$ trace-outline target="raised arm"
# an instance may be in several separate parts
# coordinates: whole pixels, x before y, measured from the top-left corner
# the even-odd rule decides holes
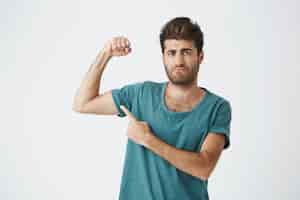
[[[80,88],[76,92],[73,103],[73,111],[81,113],[87,113],[105,115],[114,115],[118,113],[118,111],[113,101],[111,90],[101,93],[99,90],[101,82],[102,75],[105,68],[107,64],[112,57],[125,56],[131,52],[130,43],[128,39],[124,37],[116,37],[106,43],[104,47],[97,56],[94,62],[90,67],[88,71],[85,75],[81,83]]]

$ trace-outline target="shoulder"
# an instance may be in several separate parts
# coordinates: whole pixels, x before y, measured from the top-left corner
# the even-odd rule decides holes
[[[113,91],[114,93],[118,93],[118,92],[127,94],[135,96],[139,96],[139,95],[143,96],[146,94],[155,94],[163,87],[163,83],[161,82],[156,82],[148,80],[144,80],[146,81],[138,81],[131,83],[125,85],[120,88],[114,89]]]
[[[208,101],[210,106],[213,111],[217,111],[221,109],[225,109],[226,110],[231,111],[231,104],[229,99],[218,93],[212,91],[205,88],[208,93],[209,98],[208,96],[209,101]]]
[[[164,82],[157,82],[149,80],[146,80],[142,83],[147,87],[157,87],[162,86]]]
[[[156,82],[148,80],[143,80],[145,81],[138,81],[125,85],[125,87],[133,87],[142,88],[146,87],[150,88],[149,87],[153,88],[158,87],[163,85],[163,82]]]
[[[208,93],[211,100],[212,101],[218,104],[230,104],[230,101],[228,100],[229,99],[220,94],[212,91],[206,88],[205,89]]]
[[[163,87],[165,82],[158,82],[147,80],[143,82],[143,89],[149,91],[149,90],[153,92],[158,91],[160,91]]]

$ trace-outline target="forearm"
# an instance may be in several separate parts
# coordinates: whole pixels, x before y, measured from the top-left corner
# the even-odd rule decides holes
[[[76,92],[75,98],[74,99],[73,108],[79,111],[82,107],[84,105],[89,101],[99,95],[99,91],[101,80],[101,79],[104,69],[111,57],[109,54],[104,51],[101,51],[97,56],[94,62],[90,67],[88,71],[85,75],[81,83],[80,87]]]
[[[149,134],[145,143],[145,147],[149,149],[160,156],[161,157],[166,160],[180,170],[181,170],[193,176],[201,179],[204,180],[208,179],[209,173],[209,167],[208,158],[205,152],[198,152],[200,153],[186,151],[184,150],[178,149],[164,142],[152,134]]]

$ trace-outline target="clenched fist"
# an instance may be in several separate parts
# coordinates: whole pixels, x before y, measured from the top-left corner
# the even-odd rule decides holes
[[[115,37],[110,40],[106,43],[104,48],[103,50],[111,56],[124,56],[128,55],[131,51],[130,43],[128,39],[124,37],[120,36],[122,37]]]

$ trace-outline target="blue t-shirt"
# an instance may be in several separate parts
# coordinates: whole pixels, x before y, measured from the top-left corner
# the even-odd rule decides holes
[[[208,132],[214,132],[218,134],[225,134],[226,142],[224,149],[229,147],[230,143],[229,137],[230,133],[231,109],[230,103],[225,99],[211,92],[207,88],[201,87],[206,91],[205,95],[191,111],[187,112],[175,112],[168,109],[165,103],[164,96],[167,82],[160,82],[144,81],[126,85],[121,88],[112,90],[112,94],[114,102],[119,111],[118,116],[123,117],[127,115],[120,109],[120,105],[125,105],[139,121],[146,121],[155,135],[166,143],[183,150],[195,152],[200,152],[201,147]],[[209,198],[207,187],[208,181],[197,178],[178,169],[173,165],[142,145],[138,145],[128,138],[122,179],[119,196],[119,200],[208,200]]]

